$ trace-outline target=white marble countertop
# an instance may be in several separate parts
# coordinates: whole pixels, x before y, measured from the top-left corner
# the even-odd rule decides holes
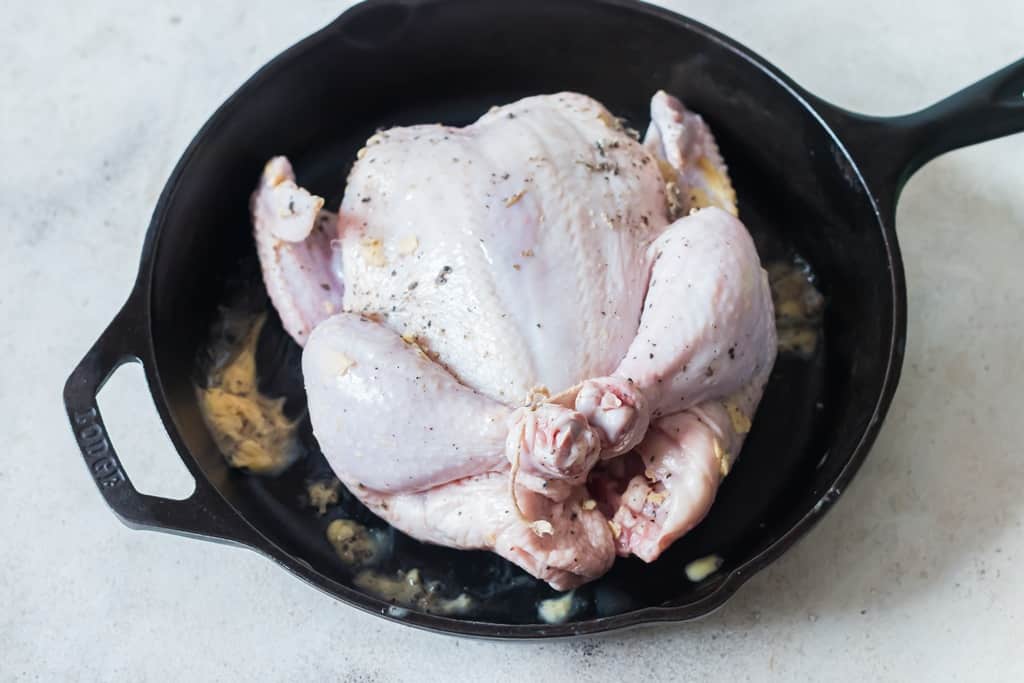
[[[2,3],[4,59],[0,67],[0,146],[7,162],[0,178],[0,204],[5,220],[0,295],[0,405],[7,448],[0,466],[0,679],[66,680],[437,680],[481,676],[499,680],[672,679],[1024,680],[1020,643],[1024,627],[1024,456],[1019,435],[1024,384],[1024,282],[1019,269],[1024,251],[1024,135],[942,156],[913,178],[900,203],[898,221],[908,274],[911,323],[903,379],[875,451],[831,514],[790,553],[747,584],[724,609],[697,624],[658,626],[575,643],[513,644],[459,640],[400,627],[336,603],[252,552],[122,527],[103,503],[81,463],[63,414],[59,393],[66,375],[117,310],[132,282],[145,227],[158,193],[192,135],[222,100],[264,61],[336,16],[344,2],[82,0],[74,3]],[[791,0],[757,4],[697,1],[665,3],[744,41],[814,92],[850,109],[890,115],[923,106],[1023,55],[1024,3],[990,0],[895,3],[884,0],[832,3]],[[131,468],[170,478],[174,459],[136,367],[119,371],[102,397],[110,431]]]

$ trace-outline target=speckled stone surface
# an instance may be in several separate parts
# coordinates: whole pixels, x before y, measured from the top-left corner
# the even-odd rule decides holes
[[[332,19],[347,3],[82,0],[0,4],[4,59],[0,63],[0,147],[4,155],[0,200],[4,220],[0,298],[0,409],[6,446],[0,464],[0,680],[329,680],[362,681],[488,679],[516,681],[625,680],[1024,680],[1020,646],[1024,625],[1024,465],[1018,412],[1024,402],[1024,171],[1024,135],[952,153],[930,164],[911,181],[900,204],[898,222],[908,273],[911,311],[905,373],[878,444],[854,484],[822,523],[784,558],[749,582],[724,609],[697,624],[656,626],[596,639],[540,644],[507,644],[458,640],[403,628],[339,605],[252,552],[122,527],[105,506],[82,465],[62,412],[59,391],[69,370],[118,309],[133,279],[145,227],[159,191],[190,138],[224,97],[270,57]],[[1024,3],[984,0],[736,3],[695,1],[666,3],[749,44],[807,88],[845,107],[877,114],[899,114],[927,104],[1023,55]],[[118,372],[101,401],[128,470],[146,472],[157,491],[173,492],[174,456],[152,410],[137,367]]]

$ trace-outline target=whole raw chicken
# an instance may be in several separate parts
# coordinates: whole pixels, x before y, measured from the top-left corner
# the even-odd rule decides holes
[[[465,129],[432,125],[390,129],[373,135],[357,156],[338,215],[322,211],[323,201],[297,186],[290,164],[281,156],[268,162],[251,207],[266,287],[286,329],[304,349],[302,363],[313,430],[334,472],[359,499],[396,528],[418,539],[447,546],[495,551],[559,590],[570,588],[605,574],[617,554],[651,561],[704,517],[741,447],[775,360],[776,334],[768,282],[749,234],[736,216],[735,196],[717,147],[704,122],[662,91],[651,100],[652,122],[642,145],[597,101],[576,93],[535,96],[492,110]]]

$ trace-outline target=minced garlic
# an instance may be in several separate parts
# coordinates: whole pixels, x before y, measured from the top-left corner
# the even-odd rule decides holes
[[[553,534],[554,529],[550,522],[546,520],[537,520],[529,524],[529,526],[536,535],[541,537]]]
[[[336,519],[329,524],[326,531],[327,538],[338,556],[346,565],[355,566],[360,566],[370,563],[376,556],[378,552],[378,544],[366,527],[354,521],[346,519]]]
[[[731,399],[724,402],[724,405],[729,415],[733,430],[738,434],[746,434],[751,430],[752,423],[749,417],[741,411],[735,400]]]
[[[721,476],[723,477],[727,476],[730,470],[729,455],[722,447],[718,439],[714,438],[713,440],[714,454],[719,463]]]
[[[510,207],[519,202],[525,194],[527,190],[523,189],[518,191],[509,197],[505,202],[505,207]]]
[[[393,576],[386,575],[370,570],[364,570],[354,577],[353,582],[356,586],[394,604],[434,614],[455,615],[466,614],[475,608],[475,603],[469,595],[461,593],[453,599],[446,599],[440,596],[440,582],[423,580],[418,569],[412,569],[406,572],[399,571]]]
[[[273,475],[279,473],[298,459],[302,452],[296,433],[296,424],[284,414],[285,399],[267,397],[259,392],[255,357],[256,347],[265,318],[261,316],[249,322],[242,343],[217,340],[214,345],[215,355],[227,358],[209,373],[206,387],[196,387],[201,413],[215,443],[230,466],[244,469],[257,474]]]
[[[307,493],[310,506],[316,508],[319,516],[326,514],[327,508],[339,502],[340,482],[336,479],[316,481],[309,484],[307,488]]]
[[[666,498],[665,494],[651,491],[646,497],[646,501],[651,503],[657,505],[663,502]]]
[[[360,251],[363,258],[369,266],[378,267],[382,267],[386,265],[387,261],[382,243],[379,239],[371,238],[363,238],[360,242]]]

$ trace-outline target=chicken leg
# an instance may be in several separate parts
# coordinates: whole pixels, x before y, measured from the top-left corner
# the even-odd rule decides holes
[[[542,404],[513,409],[465,386],[414,343],[380,323],[355,313],[341,313],[320,323],[314,330],[301,360],[315,436],[335,471],[371,490],[390,493],[421,491],[469,476],[509,468],[523,469],[521,483],[558,499],[567,498],[570,488],[582,486],[600,451],[600,439],[583,417],[573,410],[556,404]],[[561,487],[548,486],[548,482],[563,483]]]
[[[722,479],[729,473],[750,427],[749,415],[754,413],[770,369],[761,373],[745,388],[725,401],[708,401],[682,412],[656,419],[636,449],[643,471],[629,478],[624,490],[616,498],[611,516],[618,554],[624,556],[633,554],[650,563],[676,540],[688,532],[702,520],[710,508]]]
[[[514,410],[464,386],[414,344],[379,323],[357,314],[341,313],[317,325],[303,355],[303,371],[316,436],[334,472],[372,510],[400,530],[422,540],[460,548],[493,550],[558,588],[567,589],[605,573],[616,553],[605,518],[600,513],[580,507],[589,496],[583,484],[599,452],[599,439],[579,413],[555,404],[530,405]],[[517,483],[512,471],[522,465],[524,473]]]
[[[389,495],[367,490],[342,476],[342,481],[375,513],[396,528],[420,540],[456,548],[490,550],[511,561],[558,590],[568,590],[602,575],[612,566],[616,553],[616,547],[606,518],[600,511],[585,503],[589,497],[583,487],[576,488],[570,498],[557,502],[539,494],[524,492],[517,497],[524,515],[518,515],[509,488],[508,467],[503,471],[465,478],[423,492]],[[550,520],[550,526],[542,535],[525,518]]]
[[[773,311],[769,286],[750,235],[740,221],[719,208],[700,209],[670,226],[650,247],[651,275],[638,332],[613,376],[585,380],[575,399],[575,408],[601,430],[606,454],[616,455],[632,449],[643,437],[650,419],[676,414],[709,400],[721,399],[738,392],[763,370],[773,366],[776,349]]]

